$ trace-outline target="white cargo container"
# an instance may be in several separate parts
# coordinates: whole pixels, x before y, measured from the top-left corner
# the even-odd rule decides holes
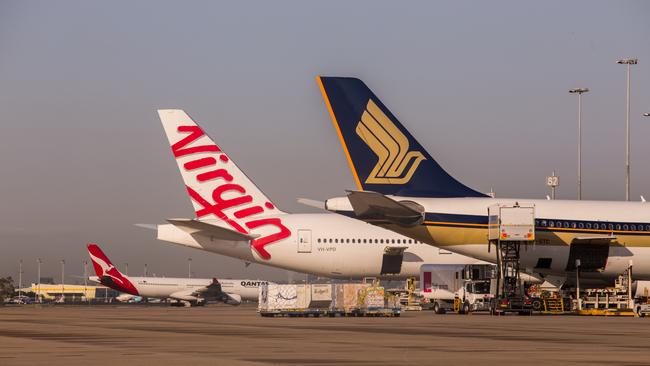
[[[507,205],[498,204],[488,207],[489,226],[488,234],[489,240],[514,241],[535,241],[535,214],[534,205],[524,204]]]
[[[307,285],[291,285],[269,284],[263,284],[260,290],[258,308],[261,311],[299,310],[308,308],[311,296],[311,292]]]

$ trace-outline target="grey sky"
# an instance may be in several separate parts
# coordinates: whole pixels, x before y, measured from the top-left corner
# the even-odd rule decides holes
[[[317,74],[360,76],[445,168],[467,185],[486,192],[494,188],[498,196],[545,197],[544,177],[554,169],[562,176],[558,198],[575,198],[576,142],[576,97],[566,92],[572,86],[588,87],[593,91],[584,96],[584,135],[583,196],[587,199],[622,199],[624,195],[624,149],[625,69],[614,61],[631,55],[640,59],[632,74],[632,198],[650,194],[649,144],[650,118],[642,119],[641,112],[650,112],[650,3],[641,1],[425,2],[328,1],[324,2],[167,2],[9,1],[0,1],[0,199],[0,275],[17,275],[18,258],[25,260],[25,282],[35,279],[36,257],[44,258],[43,275],[58,275],[58,261],[65,257],[69,274],[81,274],[86,242],[97,241],[119,267],[128,261],[131,274],[141,273],[145,261],[154,274],[186,275],[186,258],[191,255],[196,276],[265,277],[282,280],[287,274],[257,265],[245,269],[241,262],[156,241],[152,232],[134,227],[133,223],[160,223],[166,218],[193,215],[156,113],[157,108],[185,108],[250,176],[286,211],[310,211],[294,201],[296,197],[324,198],[341,195],[354,184],[314,78]]]

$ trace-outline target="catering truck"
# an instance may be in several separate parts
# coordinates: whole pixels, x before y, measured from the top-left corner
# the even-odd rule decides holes
[[[473,311],[488,311],[491,297],[494,290],[494,265],[423,265],[420,270],[420,295],[424,304],[433,309],[436,314],[442,314],[448,311],[454,311],[460,313],[467,313]]]

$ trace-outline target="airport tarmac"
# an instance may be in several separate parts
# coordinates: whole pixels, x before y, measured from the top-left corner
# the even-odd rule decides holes
[[[300,365],[389,365],[454,364],[501,365],[509,363],[530,364],[646,365],[650,363],[646,350],[650,340],[650,319],[618,317],[536,316],[516,316],[496,317],[480,314],[466,315],[435,315],[429,311],[404,313],[400,318],[261,318],[252,304],[235,307],[220,305],[188,309],[156,306],[30,306],[0,307],[0,365],[32,365],[36,364],[95,365],[127,363],[137,365],[197,364],[216,365],[268,365],[277,364]]]

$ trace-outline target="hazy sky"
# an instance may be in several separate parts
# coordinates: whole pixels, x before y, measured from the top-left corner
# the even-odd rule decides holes
[[[254,264],[247,269],[238,261],[157,241],[153,232],[138,228],[133,223],[161,223],[168,217],[190,217],[193,213],[155,111],[159,108],[183,108],[200,122],[221,147],[284,209],[294,212],[311,211],[295,202],[297,196],[321,199],[342,194],[355,186],[314,78],[317,74],[361,77],[443,166],[464,183],[481,191],[495,190],[498,196],[541,198],[547,194],[544,179],[554,168],[561,177],[558,198],[576,197],[576,96],[567,94],[569,87],[589,87],[592,91],[583,97],[583,196],[587,199],[624,199],[624,150],[625,68],[614,61],[629,56],[640,58],[632,73],[632,198],[650,194],[650,119],[640,115],[650,110],[650,3],[645,1],[425,2],[333,1],[310,2],[118,1],[0,1],[0,274],[17,276],[19,257],[24,260],[25,283],[36,279],[36,257],[44,258],[43,275],[58,276],[60,259],[66,258],[68,274],[81,275],[86,241],[98,241],[120,268],[128,261],[131,274],[140,274],[145,262],[153,274],[186,275],[189,255],[197,276],[286,278],[286,272]]]

